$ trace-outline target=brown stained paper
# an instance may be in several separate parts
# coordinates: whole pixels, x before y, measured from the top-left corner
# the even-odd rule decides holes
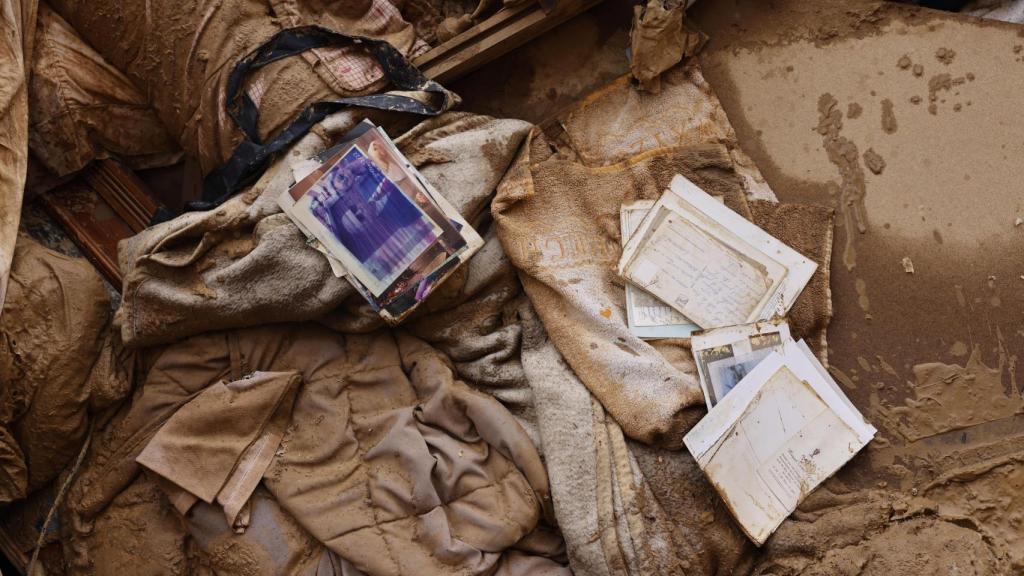
[[[660,75],[687,57],[692,56],[701,48],[707,39],[705,35],[688,27],[684,21],[685,8],[692,2],[688,0],[650,0],[645,6],[634,6],[634,20],[630,37],[631,63],[632,74],[640,83],[643,89],[656,93],[660,91]]]

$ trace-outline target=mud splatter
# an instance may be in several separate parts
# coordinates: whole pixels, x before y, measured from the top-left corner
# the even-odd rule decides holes
[[[838,209],[843,216],[846,231],[843,262],[849,270],[856,266],[855,231],[865,233],[867,229],[867,218],[863,200],[866,193],[865,176],[860,161],[860,155],[857,146],[851,141],[839,134],[842,127],[842,112],[838,108],[838,100],[828,92],[819,97],[818,105],[819,119],[816,131],[823,136],[823,145],[831,162],[838,168],[841,179],[839,186],[839,204]]]
[[[851,102],[848,106],[847,111],[847,117],[851,119],[857,119],[862,115],[863,109],[861,105],[855,102]]]
[[[869,148],[863,155],[864,163],[872,173],[879,175],[883,172],[886,166],[886,162],[873,148]]]
[[[1001,347],[997,367],[991,368],[982,363],[980,350],[976,345],[964,367],[936,362],[920,364],[912,367],[916,382],[912,389],[914,397],[904,399],[905,405],[888,409],[898,420],[897,428],[905,438],[912,441],[1012,416],[1024,410],[1024,401],[1017,386],[1015,374],[1016,356],[1010,356]],[[1004,383],[1004,378],[1009,380],[1009,390]]]
[[[896,132],[898,128],[897,121],[894,112],[894,107],[893,102],[887,98],[882,100],[881,105],[882,109],[881,124],[883,131],[888,134],[892,134]]]
[[[941,91],[949,91],[955,86],[963,84],[967,81],[964,77],[953,78],[949,73],[944,73],[933,76],[929,81],[929,112],[933,115],[937,115],[937,109],[938,93]]]
[[[956,54],[954,50],[943,47],[940,47],[936,52],[935,56],[937,60],[943,64],[948,66],[952,63],[954,59]]]
[[[866,283],[863,279],[859,278],[855,282],[855,288],[858,295],[858,303],[862,310],[866,312],[870,311],[870,304],[866,289]]]

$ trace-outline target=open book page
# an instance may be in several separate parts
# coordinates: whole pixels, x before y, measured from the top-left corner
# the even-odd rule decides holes
[[[750,372],[683,440],[750,539],[760,545],[815,487],[834,473],[870,441],[876,431],[823,376],[815,366],[816,360],[797,344],[790,341],[784,347],[783,353],[773,352]]]
[[[705,329],[751,322],[785,314],[816,269],[816,264],[796,252],[723,205],[681,176],[676,175],[670,188],[657,202],[626,245],[618,267],[624,278],[656,296]]]
[[[670,338],[684,338],[700,328],[676,310],[655,297],[627,282],[625,288],[627,320],[632,332],[639,337],[645,339]],[[625,204],[620,208],[622,244],[626,244],[656,202],[644,200]]]
[[[784,343],[791,340],[788,324],[781,319],[727,327],[694,333],[691,338],[691,349],[695,359],[702,389],[708,409],[714,406],[746,376],[758,364],[772,352],[782,352]]]

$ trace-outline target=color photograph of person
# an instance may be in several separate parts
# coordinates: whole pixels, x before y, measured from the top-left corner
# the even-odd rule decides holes
[[[388,286],[403,273],[405,269],[438,240],[443,230],[414,202],[366,155],[357,147],[353,147],[309,190],[310,210],[315,217],[362,266],[378,286]]]

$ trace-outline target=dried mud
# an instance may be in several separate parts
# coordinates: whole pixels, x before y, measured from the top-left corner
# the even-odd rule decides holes
[[[1024,405],[1015,368],[1024,346],[1024,278],[1018,261],[1024,241],[1013,221],[1024,205],[1018,194],[1024,123],[1016,105],[1019,79],[1007,73],[1023,29],[883,2],[781,1],[768,11],[751,1],[711,1],[696,5],[693,18],[712,39],[701,58],[705,75],[720,98],[745,150],[752,156],[781,200],[818,202],[839,209],[832,286],[835,316],[828,333],[831,370],[853,401],[880,430],[877,439],[802,507],[765,546],[755,574],[1006,574],[1024,571],[1021,489],[1024,430]],[[855,117],[852,104],[883,112],[870,121]]]

